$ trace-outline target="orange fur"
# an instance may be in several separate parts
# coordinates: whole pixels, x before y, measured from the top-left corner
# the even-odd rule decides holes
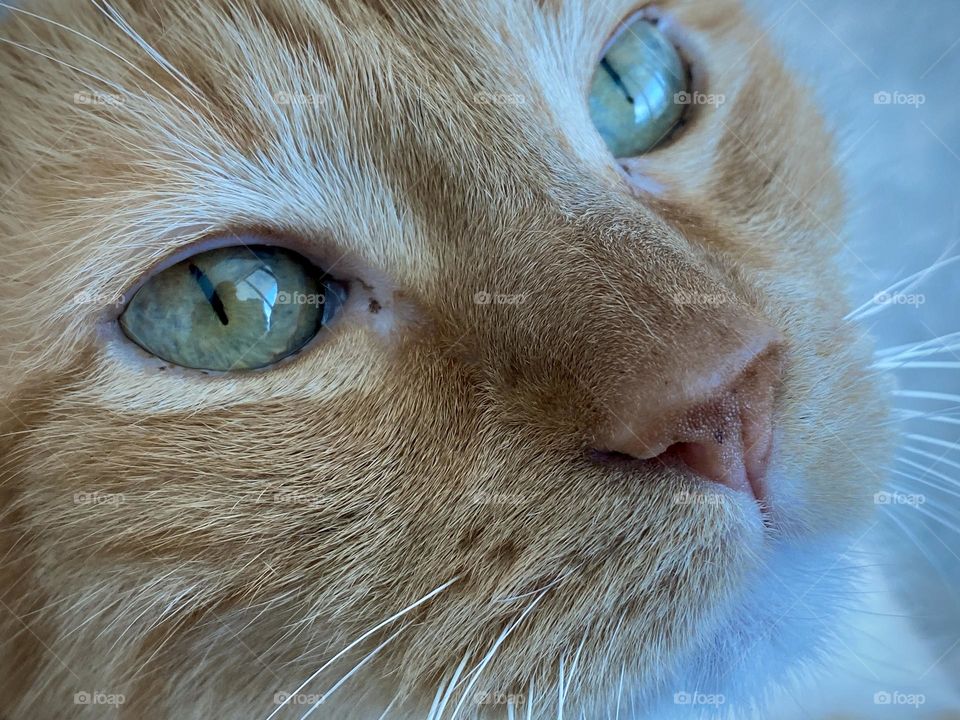
[[[680,293],[729,296],[724,312],[754,314],[775,325],[785,338],[788,375],[777,413],[782,473],[793,482],[783,536],[801,540],[856,529],[876,488],[889,443],[884,396],[866,369],[869,348],[843,317],[848,309],[834,261],[842,209],[828,138],[818,115],[734,1],[664,1],[709,92],[726,94],[723,106],[698,110],[677,140],[620,170],[590,124],[584,96],[602,42],[635,5],[631,0],[426,2],[419,0],[116,2],[114,8],[164,60],[153,58],[92,4],[48,0],[8,14],[0,32],[5,131],[0,139],[0,241],[8,270],[0,291],[0,454],[0,639],[0,704],[9,720],[24,718],[264,718],[274,709],[274,693],[294,688],[351,640],[449,580],[451,586],[348,654],[304,692],[322,693],[401,625],[412,623],[313,715],[319,718],[375,718],[397,692],[396,717],[424,717],[436,690],[467,654],[469,671],[546,586],[538,605],[498,650],[473,689],[522,695],[535,687],[543,718],[556,715],[559,669],[577,668],[567,692],[571,718],[605,711],[624,671],[631,688],[657,687],[667,664],[695,647],[703,626],[764,562],[764,545],[733,503],[679,505],[670,498],[687,483],[680,475],[644,476],[588,464],[582,456],[629,382],[657,383],[672,367],[711,352],[709,343],[680,342],[691,334],[720,332],[720,313],[671,301]],[[225,377],[167,368],[122,340],[106,302],[76,304],[78,294],[114,299],[167,255],[207,236],[262,227],[343,274],[354,297],[324,341],[274,370]],[[74,705],[74,692],[123,693],[119,707]],[[477,305],[479,291],[524,295],[519,305]],[[477,101],[482,92],[511,94],[522,100],[498,105]],[[116,95],[112,103],[76,104],[75,93]],[[641,173],[664,187],[652,197],[633,181]],[[77,504],[76,493],[101,493],[102,503]],[[277,92],[305,99],[303,104],[276,105]]]

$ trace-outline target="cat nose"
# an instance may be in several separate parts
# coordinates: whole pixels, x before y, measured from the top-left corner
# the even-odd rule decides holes
[[[683,349],[670,361],[674,369],[652,374],[633,389],[620,393],[623,400],[611,414],[610,430],[595,440],[594,460],[604,463],[643,460],[683,468],[707,480],[747,494],[759,501],[765,500],[767,469],[772,449],[774,401],[782,378],[782,350],[779,334],[765,323],[742,317],[713,326],[708,333],[696,333],[681,342]]]

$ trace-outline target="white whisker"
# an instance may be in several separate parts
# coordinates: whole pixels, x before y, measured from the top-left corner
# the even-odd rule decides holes
[[[874,366],[884,369],[960,369],[960,362],[956,361],[905,361],[898,364],[893,364],[883,363]]]
[[[927,560],[946,587],[950,589],[952,594],[956,595],[956,591],[953,590],[954,580],[950,573],[945,572],[942,562],[938,562],[936,556],[932,555],[923,543],[908,528],[906,524],[897,517],[897,513],[893,512],[889,506],[881,506],[886,515],[907,537],[918,549]]]
[[[900,397],[918,399],[937,400],[953,402],[960,402],[960,395],[930,391],[906,390],[894,390],[893,395]]]
[[[557,720],[563,720],[563,714],[565,702],[565,696],[566,692],[565,685],[565,658],[561,655],[559,663],[558,701],[558,707]]]
[[[925,479],[921,476],[903,471],[896,468],[887,468],[889,471],[906,479],[914,481],[954,496],[960,497],[960,493],[952,491],[937,484]],[[907,460],[903,458],[897,458],[901,461],[917,467],[927,474],[936,474],[935,472],[924,468],[918,464],[911,463]],[[940,476],[944,479],[951,480],[945,476]]]
[[[472,654],[470,650],[467,650],[458,666],[447,684],[446,689],[440,701],[435,708],[431,710],[431,714],[428,716],[428,720],[440,720],[445,709],[450,699],[462,673]]]
[[[875,294],[872,298],[845,316],[846,320],[860,321],[882,311],[890,305],[876,302],[876,296],[908,293],[919,285],[932,273],[949,265],[958,260],[960,256],[942,257],[928,267],[896,282]]]
[[[928,459],[935,461],[935,463],[942,463],[960,470],[960,462],[955,461],[942,454],[938,455],[910,445],[905,445],[902,449],[913,454],[922,456]],[[960,483],[960,479],[950,478],[951,482]],[[898,457],[906,462],[908,460],[899,455]]]
[[[935,514],[930,510],[925,508],[923,504],[917,504],[912,506],[913,509],[933,520],[942,526],[960,535],[960,527],[949,520]],[[907,494],[905,489],[891,482],[891,485],[896,491]]]
[[[884,424],[898,424],[913,420],[927,420],[937,422],[944,422],[957,425],[958,421],[956,415],[960,415],[960,405],[956,405],[945,408],[926,412],[901,408],[894,409],[896,416]]]
[[[392,710],[394,706],[398,701],[399,697],[394,697],[387,706],[382,713],[378,719],[379,720],[386,720],[390,711]]]
[[[355,647],[375,633],[431,599],[448,588],[460,578],[454,578],[429,593],[397,613],[383,621],[353,641],[324,664],[291,693],[287,697],[284,702],[279,704],[265,720],[272,720],[289,701],[293,697],[300,693],[307,685],[315,679],[327,668]]]
[[[920,434],[907,434],[905,437],[909,439],[950,449],[956,450],[960,450],[960,444],[950,441],[948,441]]]
[[[86,40],[115,57],[146,79],[165,93],[186,111],[193,114],[194,112],[165,87],[129,60],[114,50],[93,38],[68,26],[54,20],[9,4],[4,2],[0,2],[0,7],[47,23]],[[113,86],[112,82],[106,84]]]
[[[177,69],[152,46],[144,40],[142,36],[134,30],[120,14],[117,10],[104,0],[91,0],[92,4],[99,10],[139,46],[164,70],[181,84],[184,89],[199,102],[204,103],[197,88],[190,79]]]
[[[878,350],[875,354],[877,358],[886,361],[907,359],[935,354],[941,352],[949,352],[960,348],[960,331],[950,333],[923,341],[909,343]]]
[[[406,623],[393,633],[369,653],[338,681],[325,693],[301,716],[300,720],[305,720],[356,673],[379,653],[382,649],[388,645],[406,629],[410,627],[411,623]]]
[[[545,589],[532,601],[516,620],[505,628],[476,668],[467,676],[470,680],[465,688],[461,697],[452,714],[454,720],[486,666],[490,663],[496,652],[509,635],[527,618],[547,593],[549,589]]]
[[[568,674],[568,677],[564,694],[565,698],[568,693],[570,686],[576,679],[576,675],[579,665],[581,659],[581,655],[587,639],[587,634],[584,634],[576,652]]]

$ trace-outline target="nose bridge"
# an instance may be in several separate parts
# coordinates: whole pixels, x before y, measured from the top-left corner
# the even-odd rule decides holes
[[[725,304],[704,306],[684,314],[668,332],[668,362],[660,364],[660,368],[644,368],[658,379],[656,383],[637,379],[632,397],[634,402],[661,403],[664,397],[683,397],[686,404],[708,401],[718,388],[724,386],[747,369],[754,361],[779,341],[779,335],[773,327],[755,315],[745,304],[738,302],[731,297]]]
[[[580,413],[588,406],[601,413],[618,403],[626,386],[653,402],[664,393],[678,394],[683,387],[695,394],[701,385],[706,394],[712,375],[730,374],[768,340],[744,319],[750,313],[736,295],[682,240],[654,223],[648,229],[619,235],[604,229],[594,232],[564,228],[550,234],[538,233],[539,242],[529,242],[529,234],[503,250],[502,258],[490,265],[479,297],[473,298],[473,318],[479,330],[478,349],[495,375],[494,381],[511,387],[538,387],[541,393],[554,393],[549,405]],[[556,383],[557,377],[567,377],[570,382]],[[589,421],[594,425],[602,421],[596,417]]]
[[[519,317],[549,336],[589,348],[598,367],[608,362],[612,368],[651,372],[671,357],[677,367],[672,369],[671,382],[696,383],[703,377],[702,365],[724,357],[724,362],[737,362],[733,348],[745,344],[743,352],[748,353],[755,328],[742,319],[751,317],[751,311],[735,291],[700,255],[668,228],[651,217],[649,226],[638,232],[560,233],[548,244],[532,252],[529,247],[503,261],[510,287],[520,289],[522,308],[529,313]],[[753,345],[764,341],[754,337]]]

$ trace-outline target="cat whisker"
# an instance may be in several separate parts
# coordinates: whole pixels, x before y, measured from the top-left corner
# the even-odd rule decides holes
[[[564,690],[564,701],[569,693],[570,684],[577,678],[577,671],[579,667],[582,652],[589,634],[585,633],[575,654],[570,669],[565,689]]]
[[[559,663],[558,694],[558,703],[557,720],[563,720],[563,714],[565,703],[565,657],[561,656]]]
[[[387,720],[390,712],[398,701],[400,696],[395,696],[386,707],[383,712],[377,720]]]
[[[942,463],[960,470],[960,463],[950,459],[943,455],[938,455],[906,444],[902,449],[913,454],[921,456],[934,461],[936,463]],[[919,468],[932,471],[932,468],[924,468],[918,464],[913,462],[902,456],[898,456],[898,459],[904,462],[915,466]],[[960,485],[960,480],[953,478],[946,478],[954,483]]]
[[[91,78],[114,90],[121,91],[117,93],[126,96],[130,93],[116,84],[93,72],[67,62],[27,45],[6,38],[0,37],[0,41],[9,45],[44,58],[76,72]]]
[[[618,686],[615,720],[619,720],[622,700],[622,694],[625,671],[625,664],[622,662]]]
[[[446,686],[445,692],[442,684],[438,689],[437,697],[434,703],[427,720],[440,720],[445,709],[450,699],[462,673],[472,655],[471,651],[467,650]],[[443,693],[441,700],[441,692]]]
[[[537,594],[555,587],[572,574],[572,570],[565,573],[543,586],[524,593],[505,597],[497,599],[497,602],[507,603],[526,598]]]
[[[413,624],[408,621],[394,632],[361,660],[326,692],[300,717],[300,720],[305,720],[344,684],[364,666],[370,661],[405,630]]]
[[[532,677],[528,684],[527,707],[526,720],[533,720],[533,711],[535,688],[535,683]]]
[[[960,425],[960,418],[953,416],[934,415],[923,418],[931,422],[944,423],[942,424]]]
[[[926,516],[945,528],[952,531],[960,536],[960,527],[949,520],[935,514],[930,510],[926,508],[923,504],[917,504],[911,507],[918,512]],[[892,482],[891,487],[898,492],[906,493],[906,489]],[[956,556],[953,550],[949,551],[960,561],[960,557]],[[942,540],[935,534],[933,535],[943,544]]]
[[[439,707],[441,700],[445,694],[445,689],[449,690],[451,686],[448,681],[441,679],[434,696],[434,698],[426,720],[434,720],[437,716],[437,708]]]
[[[891,295],[895,293],[907,293],[918,286],[932,273],[947,266],[960,259],[960,256],[944,257],[943,255],[931,265],[900,280],[875,294],[872,298],[848,314],[844,319],[858,322],[886,309],[890,305],[876,302],[875,298],[880,295]],[[952,250],[951,246],[946,252]]]
[[[181,72],[176,68],[160,53],[132,28],[116,9],[104,0],[91,0],[91,3],[139,46],[164,70],[180,83],[183,88],[202,104],[203,101],[196,86]]]
[[[895,369],[960,369],[960,362],[956,361],[905,361],[898,363],[881,363],[873,367],[880,369],[886,370]]]
[[[923,357],[941,352],[951,352],[960,348],[960,332],[953,332],[937,337],[877,350],[875,354],[878,363],[885,362],[898,362],[905,359]]]
[[[39,20],[77,36],[91,43],[115,57],[169,96],[175,102],[192,115],[193,111],[165,87],[121,54],[88,35],[68,26],[51,19],[4,2],[0,2],[0,8]]]
[[[894,396],[914,399],[933,400],[956,402],[960,402],[960,395],[954,394],[931,391],[909,390],[902,390],[898,389],[893,391]]]
[[[960,450],[960,444],[950,441],[944,440],[921,434],[908,434],[904,437],[908,439],[954,450]]]
[[[960,423],[957,417],[960,413],[960,405],[957,405],[938,410],[926,412],[903,408],[894,408],[895,416],[881,425],[885,426],[895,424],[901,424],[913,420],[924,420],[954,424]]]
[[[331,658],[312,674],[291,693],[264,720],[270,720],[276,716],[286,704],[331,665],[376,632],[392,623],[444,591],[456,582],[459,578],[455,577],[422,597],[402,610],[396,613],[367,631]]]
[[[927,560],[945,586],[955,593],[952,589],[954,581],[950,575],[945,569],[942,560],[938,560],[936,556],[931,554],[927,548],[897,515],[889,506],[881,506],[886,517],[900,529]]]
[[[954,496],[960,497],[960,493],[957,493],[925,479],[918,475],[895,468],[887,468],[888,471],[909,480],[915,481]],[[930,473],[931,471],[923,469],[923,472]],[[902,458],[897,459],[902,461],[909,462]],[[941,476],[944,479],[951,480],[945,476]],[[923,468],[917,464],[917,468]],[[951,482],[957,482],[952,480]]]
[[[546,589],[541,592],[525,609],[516,620],[504,629],[481,661],[463,680],[470,679],[462,693],[460,699],[450,717],[455,720],[483,671],[491,661],[499,648],[512,633],[533,611],[550,589]]]

